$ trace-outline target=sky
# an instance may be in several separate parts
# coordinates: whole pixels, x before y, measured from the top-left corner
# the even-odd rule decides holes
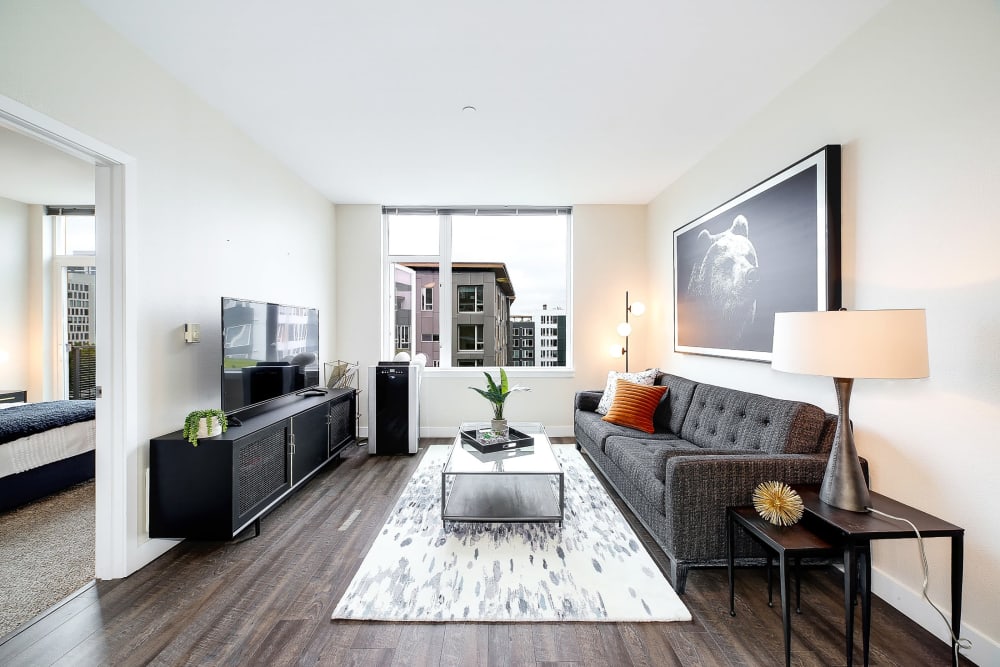
[[[539,311],[546,304],[549,310],[566,309],[566,268],[567,246],[565,216],[459,216],[455,215],[452,220],[453,261],[502,262],[506,264],[516,296],[511,314],[527,314]],[[437,217],[400,216],[392,218],[390,230],[390,254],[437,254],[436,231]]]

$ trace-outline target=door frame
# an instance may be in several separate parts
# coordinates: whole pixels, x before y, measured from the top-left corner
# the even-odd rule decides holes
[[[137,392],[137,311],[135,270],[136,202],[136,160],[128,154],[84,134],[13,99],[0,95],[0,125],[70,154],[95,166],[98,274],[96,287],[98,304],[96,346],[103,352],[97,356],[96,373],[98,385],[103,388],[103,395],[96,400],[96,535],[95,574],[98,579],[123,578],[152,558],[140,549],[138,536],[142,534],[139,498],[140,480],[137,466],[128,467],[129,451],[138,445]]]

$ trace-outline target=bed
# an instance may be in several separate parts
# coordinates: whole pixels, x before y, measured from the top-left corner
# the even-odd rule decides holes
[[[0,412],[0,511],[6,511],[94,477],[95,423],[95,402],[91,400],[65,400],[5,406]]]

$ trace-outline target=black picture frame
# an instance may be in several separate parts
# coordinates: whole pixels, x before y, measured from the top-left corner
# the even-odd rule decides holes
[[[841,305],[841,146],[827,145],[673,232],[674,292],[674,352],[698,354],[765,362],[771,361],[774,313],[839,309]]]

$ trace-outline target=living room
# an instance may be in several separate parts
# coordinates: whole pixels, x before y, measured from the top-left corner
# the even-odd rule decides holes
[[[544,202],[573,205],[574,364],[572,374],[529,379],[533,392],[528,419],[539,421],[555,436],[572,435],[572,393],[601,386],[608,371],[623,368],[607,355],[626,289],[649,306],[647,314],[634,322],[630,367],[651,367],[737,389],[811,402],[835,413],[836,399],[829,379],[776,373],[767,364],[673,353],[673,231],[827,143],[843,146],[843,301],[850,309],[926,308],[931,377],[915,382],[859,381],[852,401],[859,452],[870,462],[873,489],[965,527],[966,535],[963,630],[975,646],[968,656],[978,664],[1000,664],[1000,623],[993,608],[1000,591],[1000,533],[992,525],[988,500],[1000,469],[993,424],[999,416],[1000,361],[995,350],[1000,302],[994,246],[1000,236],[988,197],[997,184],[1000,137],[994,118],[1000,95],[1000,8],[983,0],[954,4],[894,1],[753,115],[645,203]],[[109,418],[116,483],[104,498],[122,511],[100,528],[99,577],[128,576],[173,546],[144,534],[144,478],[149,438],[177,429],[188,410],[218,404],[216,349],[183,344],[181,322],[201,322],[205,339],[213,337],[220,295],[263,295],[276,301],[319,305],[323,312],[322,355],[370,364],[379,360],[381,205],[399,202],[332,203],[78,2],[7,2],[0,11],[0,110],[22,119],[34,112],[80,134],[77,143],[107,146],[125,167],[126,198],[123,277],[115,280],[127,305],[121,367],[125,394]],[[941,637],[940,621],[920,596],[922,574],[912,541],[876,545],[874,592]],[[480,407],[467,373],[426,376],[425,435],[439,437]],[[949,553],[928,541],[931,597],[947,607]],[[236,268],[245,256],[269,260],[286,278]],[[14,355],[4,372],[26,384],[31,372]]]

